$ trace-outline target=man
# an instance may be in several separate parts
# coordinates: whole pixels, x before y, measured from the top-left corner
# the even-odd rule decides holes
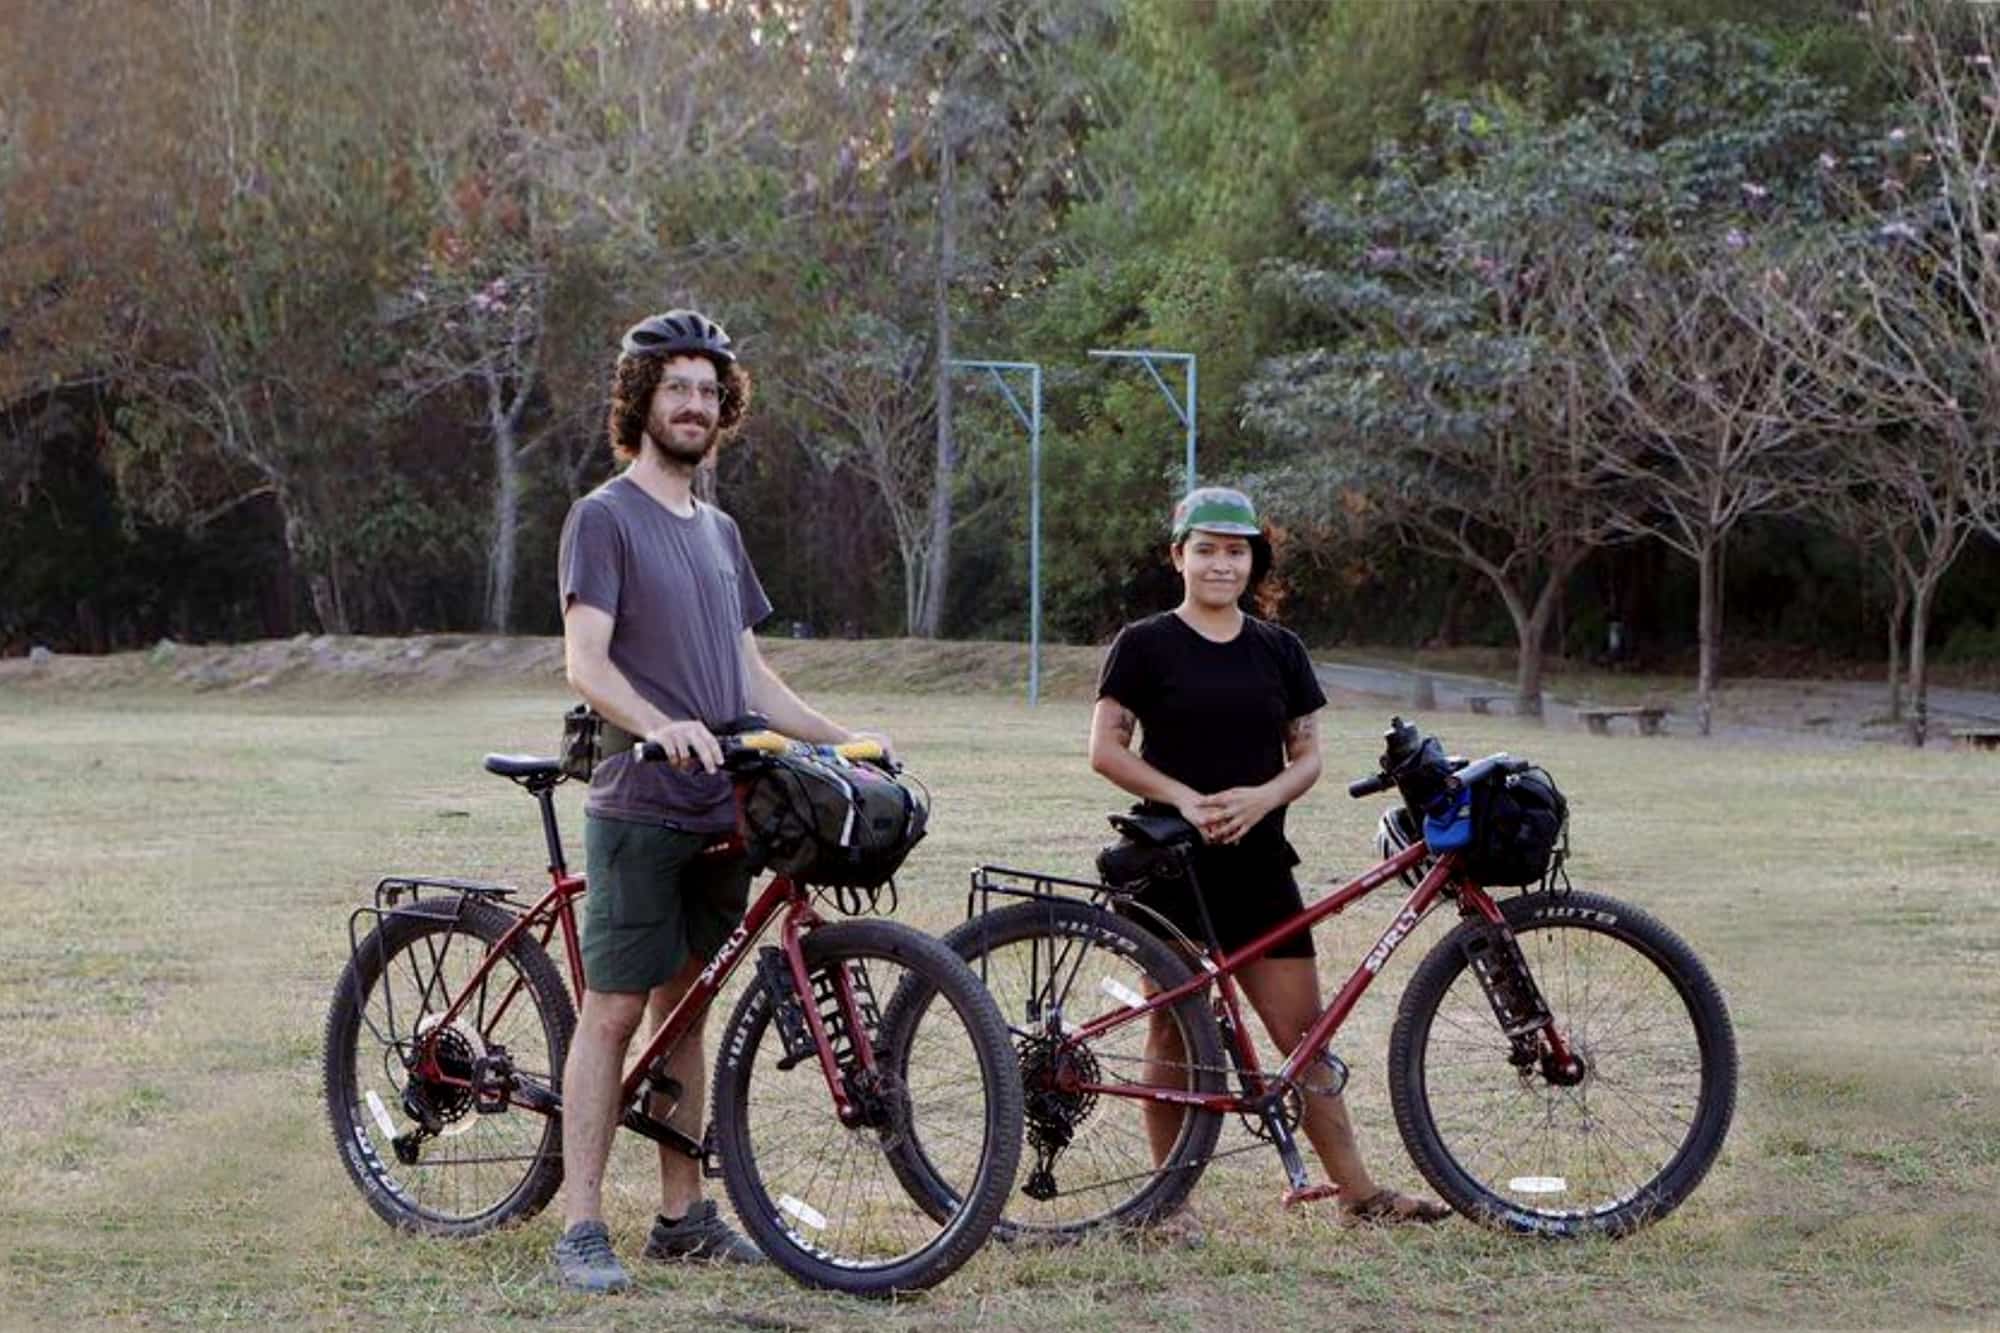
[[[742,858],[701,854],[712,838],[734,828],[733,796],[710,725],[756,711],[787,735],[814,742],[846,742],[856,735],[805,705],[762,660],[751,631],[771,610],[733,520],[693,495],[695,469],[742,422],[752,387],[724,329],[696,311],[674,310],[644,320],[626,333],[614,375],[609,430],[613,454],[626,470],[573,505],[560,538],[559,569],[568,681],[610,723],[660,744],[671,763],[644,763],[620,753],[598,765],[585,809],[588,888],[583,909],[584,996],[563,1079],[564,1233],[555,1250],[562,1285],[595,1292],[622,1290],[631,1282],[611,1246],[602,1210],[602,1187],[628,1045],[648,1011],[657,1026],[743,916],[749,879]],[[660,1146],[661,1210],[644,1249],[647,1258],[757,1263],[763,1257],[702,1198],[699,1162]],[[699,1140],[707,1079],[699,1025],[665,1059],[665,1071],[682,1089],[669,1123]]]

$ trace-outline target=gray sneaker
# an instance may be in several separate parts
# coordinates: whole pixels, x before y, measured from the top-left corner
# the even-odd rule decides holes
[[[606,1224],[601,1221],[578,1222],[565,1232],[555,1246],[554,1257],[559,1283],[565,1288],[599,1294],[623,1291],[631,1285],[630,1276],[613,1253]]]
[[[713,1200],[703,1200],[693,1206],[687,1216],[674,1223],[657,1216],[644,1250],[645,1258],[661,1261],[688,1260],[753,1265],[767,1262],[764,1255],[720,1216]]]

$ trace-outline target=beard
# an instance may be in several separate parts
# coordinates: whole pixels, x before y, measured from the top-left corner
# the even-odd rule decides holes
[[[666,462],[690,468],[698,466],[715,448],[720,432],[719,423],[707,414],[683,409],[670,416],[663,412],[656,412],[648,421],[646,435]],[[697,443],[689,444],[679,437],[674,429],[677,424],[698,424],[707,428]]]

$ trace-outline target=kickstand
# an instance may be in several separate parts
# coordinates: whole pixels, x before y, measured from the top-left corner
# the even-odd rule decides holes
[[[1288,1207],[1334,1196],[1340,1191],[1334,1184],[1311,1184],[1305,1170],[1294,1134],[1283,1118],[1277,1102],[1273,1101],[1262,1113],[1265,1125],[1278,1150],[1289,1184],[1282,1201]]]

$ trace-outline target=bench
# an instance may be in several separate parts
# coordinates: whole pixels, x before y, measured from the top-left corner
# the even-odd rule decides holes
[[[1620,708],[1578,708],[1577,713],[1592,734],[1608,735],[1610,722],[1617,718],[1632,718],[1640,735],[1656,735],[1661,733],[1666,709],[1654,707],[1624,707]]]
[[[1480,695],[1466,695],[1466,702],[1470,711],[1475,714],[1491,714],[1493,704],[1514,697],[1510,695]]]
[[[2000,749],[2000,729],[1970,729],[1953,731],[1954,744],[1960,744],[1979,749],[1992,750]]]

